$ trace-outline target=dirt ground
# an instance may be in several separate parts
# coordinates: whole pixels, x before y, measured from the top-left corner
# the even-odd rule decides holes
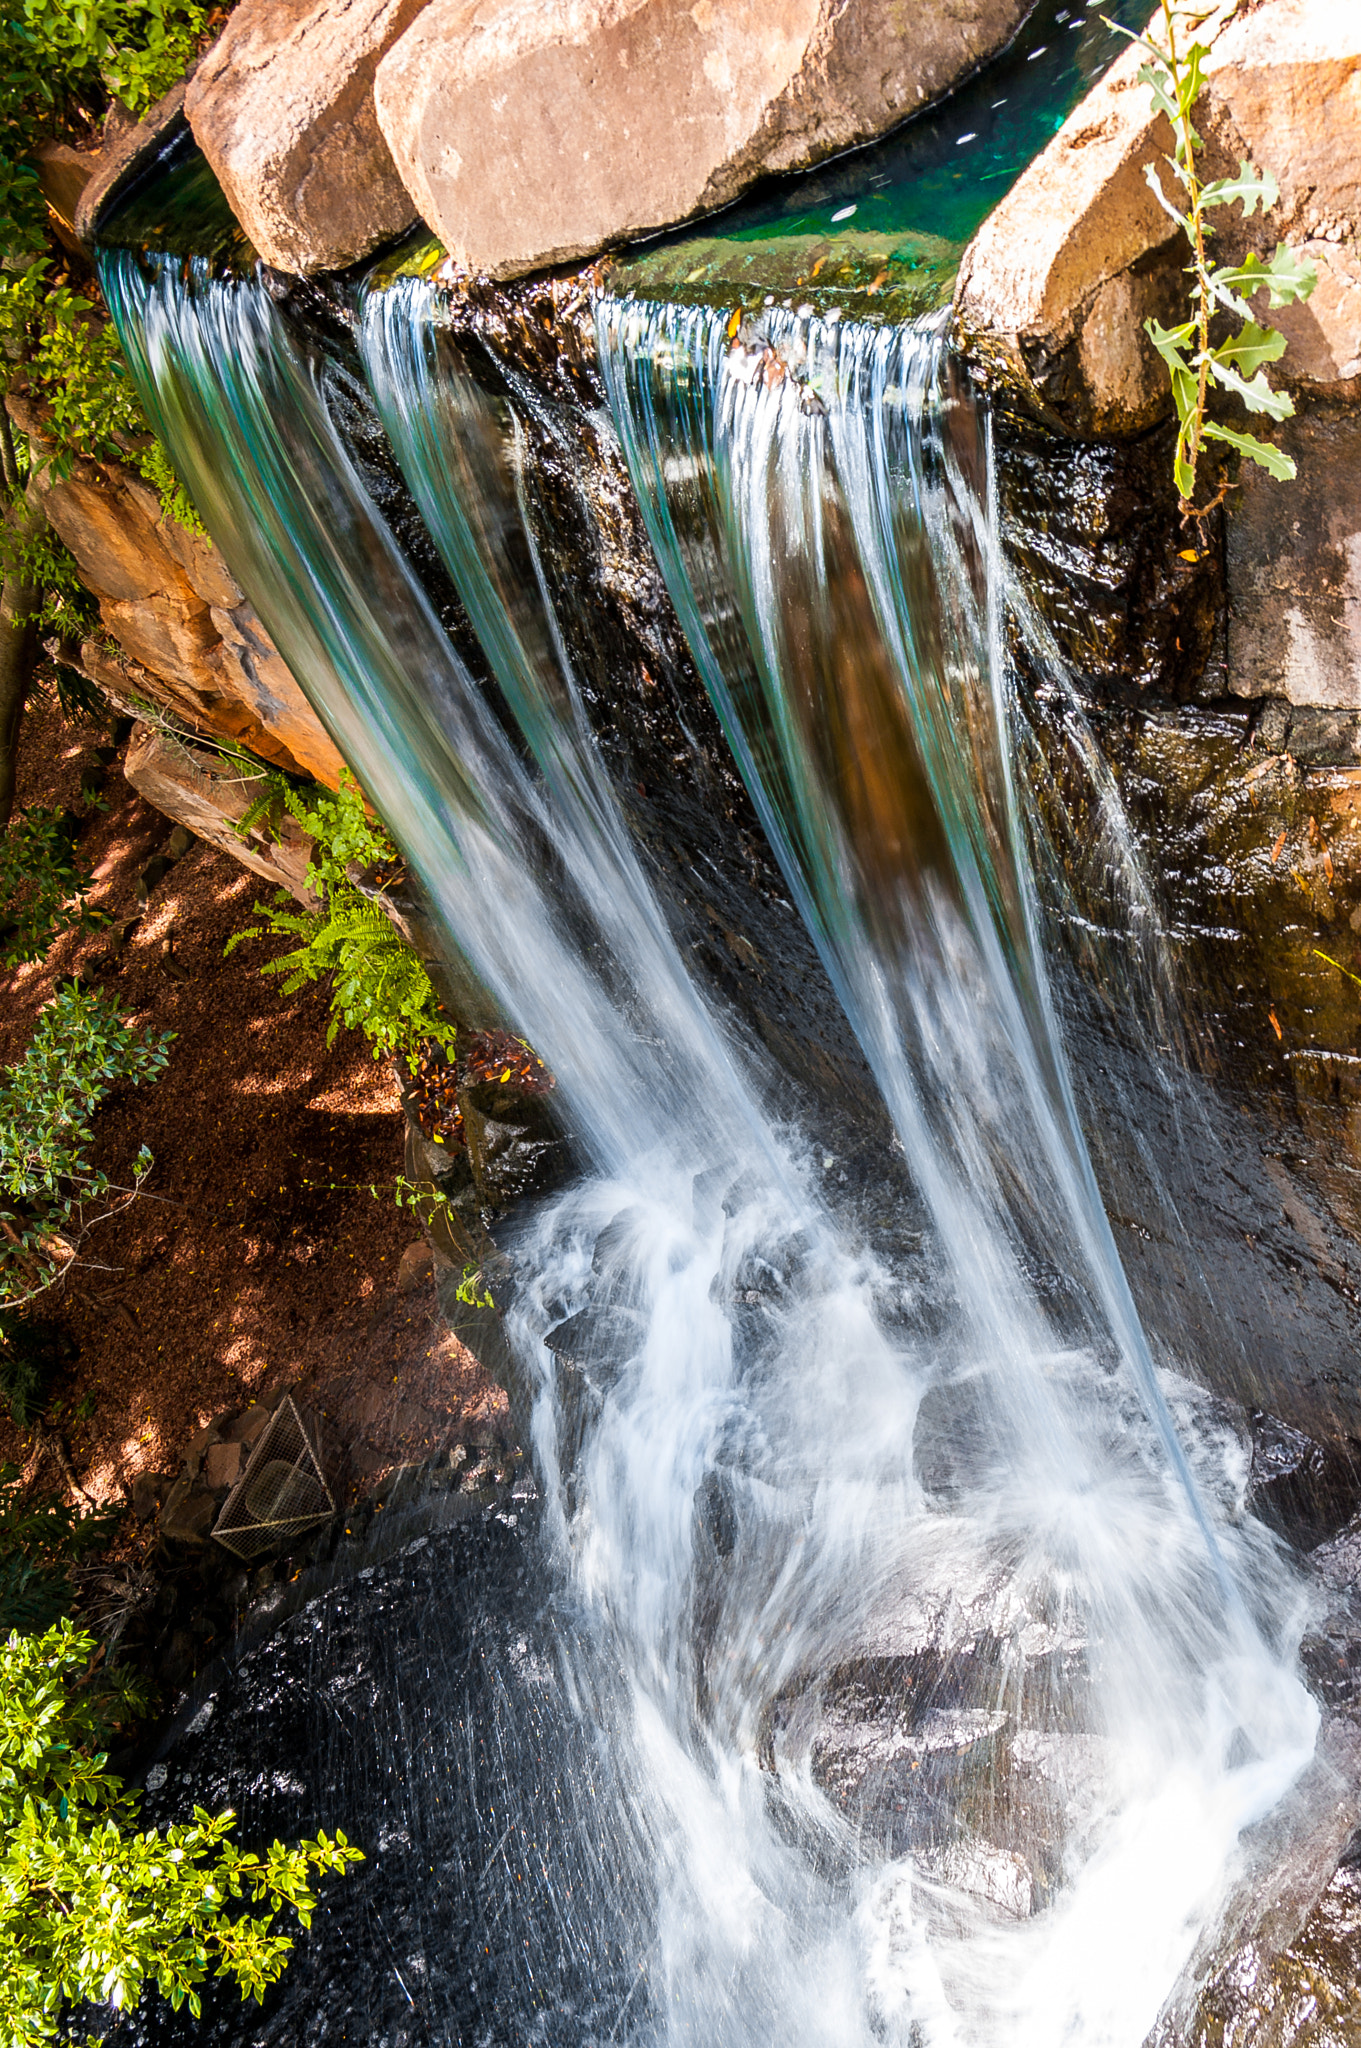
[[[79,973],[116,996],[126,1017],[175,1037],[163,1077],[114,1096],[96,1119],[96,1161],[122,1184],[143,1142],[156,1160],[142,1197],[94,1231],[80,1263],[37,1311],[59,1323],[79,1349],[51,1389],[82,1486],[99,1501],[124,1497],[139,1473],[173,1471],[194,1431],[224,1411],[293,1390],[327,1409],[362,1484],[444,1438],[485,1436],[504,1415],[504,1400],[469,1352],[438,1323],[430,1279],[403,1293],[396,1288],[398,1264],[418,1229],[391,1197],[402,1162],[403,1123],[395,1081],[358,1034],[341,1030],[328,1050],[326,992],[314,986],[284,998],[277,979],[258,972],[279,942],[245,943],[224,959],[227,939],[249,921],[262,884],[227,855],[196,842],[153,889],[120,954],[111,954],[107,934],[65,935],[45,961],[0,977],[0,1065],[19,1058],[57,978]],[[131,791],[115,762],[77,846],[96,879],[91,901],[121,924],[138,916],[138,876],[171,835],[172,823]],[[107,733],[68,723],[41,701],[28,715],[21,745],[19,804],[79,804],[82,768]],[[0,1459],[33,1469],[36,1447],[0,1407]]]

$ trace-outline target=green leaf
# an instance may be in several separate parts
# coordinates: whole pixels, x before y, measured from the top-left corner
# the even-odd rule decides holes
[[[1227,363],[1213,354],[1208,358],[1211,375],[1219,385],[1234,392],[1242,401],[1249,411],[1280,420],[1293,416],[1294,406],[1288,394],[1274,390],[1268,382],[1264,371],[1259,371],[1251,381],[1246,381]]]
[[[1198,377],[1186,359],[1184,351],[1194,344],[1197,323],[1189,321],[1173,329],[1165,329],[1154,317],[1145,321],[1145,330],[1167,366],[1179,420],[1184,424],[1195,410],[1198,402]]]
[[[1277,330],[1248,322],[1235,337],[1230,338],[1212,352],[1211,363],[1230,365],[1245,375],[1250,375],[1263,365],[1278,360],[1286,352],[1286,338]]]
[[[1246,312],[1237,295],[1251,296],[1264,287],[1269,290],[1269,306],[1276,308],[1307,299],[1317,284],[1317,272],[1312,263],[1282,242],[1266,264],[1253,252],[1238,266],[1227,266],[1209,273],[1209,282],[1217,298]]]
[[[1203,207],[1215,207],[1242,201],[1244,218],[1250,218],[1259,203],[1263,214],[1279,199],[1279,188],[1275,179],[1269,172],[1261,172],[1243,158],[1237,176],[1213,181],[1202,188],[1201,203]]]
[[[1138,81],[1149,87],[1156,110],[1163,113],[1175,126],[1179,115],[1175,84],[1169,72],[1158,65],[1147,62],[1141,65],[1137,74]]]
[[[1167,197],[1163,189],[1156,165],[1151,163],[1144,166],[1144,176],[1159,205],[1178,225],[1192,242],[1194,242],[1194,229],[1190,220]],[[1179,167],[1170,159],[1165,159],[1179,175]]]
[[[1292,459],[1271,444],[1264,442],[1249,434],[1242,433],[1216,422],[1206,422],[1205,437],[1226,444],[1264,468],[1276,479],[1286,481],[1295,479],[1297,473],[1296,466]]]

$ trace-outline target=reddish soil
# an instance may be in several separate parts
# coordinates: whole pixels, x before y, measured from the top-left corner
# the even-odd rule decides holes
[[[92,1497],[117,1499],[140,1472],[174,1470],[193,1432],[221,1413],[292,1390],[329,1411],[357,1476],[369,1482],[437,1441],[486,1438],[503,1418],[505,1398],[436,1317],[432,1282],[398,1293],[397,1265],[418,1231],[390,1195],[402,1164],[403,1122],[394,1079],[358,1035],[342,1029],[328,1050],[326,991],[312,986],[288,998],[259,968],[276,944],[246,942],[224,959],[228,937],[248,922],[262,884],[227,855],[197,842],[151,892],[142,917],[115,959],[106,936],[66,934],[44,962],[0,976],[0,1064],[20,1056],[56,978],[79,973],[116,996],[124,1015],[151,1029],[176,1033],[163,1077],[114,1096],[96,1118],[96,1163],[124,1184],[140,1144],[156,1157],[144,1195],[92,1233],[81,1260],[34,1311],[61,1323],[80,1350],[52,1388],[77,1473]],[[136,917],[138,874],[169,838],[172,823],[133,794],[114,763],[103,787],[108,808],[84,824],[77,853],[97,879],[91,901],[121,922]],[[78,805],[82,764],[105,733],[69,724],[42,702],[28,713],[21,750],[19,802]],[[35,1449],[0,1408],[0,1459],[31,1467]]]

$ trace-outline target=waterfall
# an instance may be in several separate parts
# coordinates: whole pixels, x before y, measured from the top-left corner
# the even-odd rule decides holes
[[[935,328],[871,330],[779,312],[730,332],[721,316],[604,302],[598,332],[613,409],[673,598],[778,858],[884,1091],[925,1226],[895,1265],[873,1255],[836,1198],[836,1163],[811,1134],[772,1120],[762,1061],[681,957],[594,744],[518,480],[528,390],[492,407],[441,327],[439,290],[413,280],[360,296],[358,331],[372,398],[500,687],[495,705],[459,658],[367,490],[336,421],[338,371],[255,280],[107,247],[100,272],[149,411],[239,583],[386,819],[470,968],[553,1068],[583,1163],[579,1182],[516,1227],[510,1335],[539,1390],[533,1420],[546,1566],[564,1616],[560,1708],[599,1727],[596,1802],[627,1940],[627,1995],[589,2038],[659,2044],[1137,2048],[1229,1891],[1242,1831],[1281,1797],[1311,1754],[1316,1713],[1292,1671],[1299,1603],[1272,1541],[1241,1511],[1245,1471],[1210,1402],[1144,1344],[1087,1164],[1045,977],[1011,764],[986,421]]]

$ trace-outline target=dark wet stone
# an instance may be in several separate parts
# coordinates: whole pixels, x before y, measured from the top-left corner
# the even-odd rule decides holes
[[[208,1696],[191,1700],[147,1776],[147,1822],[188,1819],[195,1804],[236,1807],[241,1843],[255,1847],[342,1827],[367,1857],[345,1880],[323,1880],[311,1931],[298,1931],[288,1972],[258,2008],[224,1984],[207,1985],[203,2020],[175,2014],[152,1993],[118,2031],[130,2048],[335,2048],[386,2041],[389,2048],[428,2048],[429,2043],[550,2041],[554,2048],[586,2048],[647,2024],[649,2000],[635,1933],[651,1916],[649,1872],[601,1813],[599,1741],[614,1711],[607,1696],[584,1718],[565,1702],[558,1683],[558,1632],[574,1624],[543,1609],[541,1567],[521,1509],[511,1506],[429,1537],[311,1602],[237,1657]]]
[[[1320,1442],[1261,1410],[1253,1410],[1250,1420],[1253,1450],[1247,1498],[1247,1507],[1301,1550],[1310,1550],[1342,1528],[1355,1512],[1361,1492],[1361,1467],[1344,1444]]]
[[[548,1332],[542,1341],[566,1364],[608,1384],[623,1365],[637,1354],[647,1334],[647,1321],[641,1313],[626,1307],[590,1305]]]

